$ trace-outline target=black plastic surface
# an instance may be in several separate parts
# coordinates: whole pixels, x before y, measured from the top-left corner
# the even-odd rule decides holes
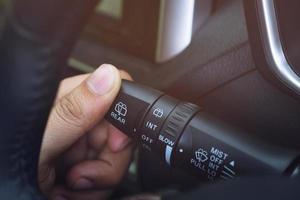
[[[299,189],[300,181],[299,179],[290,179],[283,177],[273,177],[265,176],[260,178],[256,177],[252,178],[246,178],[233,181],[221,181],[216,184],[212,184],[205,186],[199,187],[185,194],[163,198],[163,200],[203,200],[201,199],[210,200],[225,200],[223,199],[238,200],[242,199],[245,200],[284,200],[300,200],[300,193]]]
[[[204,180],[214,180],[218,179],[229,180],[237,177],[278,174],[282,174],[294,160],[298,154],[278,147],[271,146],[253,139],[242,134],[238,131],[221,122],[213,117],[202,112],[199,112],[191,121],[184,131],[176,149],[174,157],[174,166],[184,169],[186,171],[190,171],[201,177]]]
[[[141,85],[135,84],[129,81],[123,80],[121,88],[119,93],[112,105],[110,109],[106,115],[106,119],[116,127],[125,133],[132,137],[139,137],[139,128],[142,122],[142,120],[155,101],[163,94],[158,91]]]

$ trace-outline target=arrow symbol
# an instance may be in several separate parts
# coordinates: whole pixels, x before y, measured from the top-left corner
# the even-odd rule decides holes
[[[232,160],[229,164],[233,167],[235,166],[235,162],[233,161]]]

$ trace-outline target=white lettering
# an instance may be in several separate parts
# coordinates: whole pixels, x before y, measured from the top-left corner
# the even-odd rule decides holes
[[[145,135],[142,135],[141,137],[143,141],[147,142],[151,144],[153,141],[154,140],[149,137]]]
[[[222,160],[216,156],[215,155],[211,155],[210,157],[210,161],[215,163],[219,165],[223,163],[223,160]]]
[[[111,112],[111,117],[116,120],[120,122],[121,124],[125,125],[126,122],[124,118],[120,117],[120,116],[113,112]]]
[[[192,158],[190,161],[193,166],[200,169],[201,170],[205,172],[206,171],[205,166],[203,163],[199,162],[196,160]]]
[[[159,140],[168,145],[172,147],[174,146],[174,142],[173,141],[169,139],[164,137],[165,136],[159,135]]]
[[[146,123],[146,127],[154,131],[155,131],[158,126],[148,121]]]
[[[220,158],[221,159],[225,160],[228,156],[228,154],[224,153],[224,152],[219,150],[219,149],[212,147],[211,149],[211,153]]]
[[[210,168],[216,171],[219,169],[219,166],[216,164],[212,162],[209,162],[209,168]]]

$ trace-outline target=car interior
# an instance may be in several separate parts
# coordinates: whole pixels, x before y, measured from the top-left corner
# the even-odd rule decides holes
[[[214,139],[225,133],[227,143],[233,144],[236,149],[243,149],[243,154],[232,152],[233,157],[226,165],[231,165],[228,176],[222,179],[218,178],[212,181],[193,173],[194,167],[174,167],[148,149],[139,144],[127,174],[110,199],[117,199],[143,193],[155,193],[166,199],[300,199],[299,187],[300,157],[300,58],[300,25],[298,21],[300,17],[300,1],[293,0],[106,0],[0,0],[1,25],[0,46],[0,111],[0,199],[44,199],[38,190],[37,175],[37,166],[42,138],[48,117],[59,83],[63,78],[84,73],[90,73],[103,63],[109,63],[131,74],[135,82],[160,91],[182,102],[191,102],[214,118],[203,116],[199,118],[201,125],[192,120],[193,130],[200,126],[200,133],[207,131]],[[207,152],[193,146],[192,154],[194,158],[197,172],[200,163],[206,161]],[[223,152],[213,148],[219,145],[213,140],[210,144],[215,146],[210,149],[221,157]],[[185,158],[175,158],[176,162],[183,163]],[[210,142],[209,140],[199,136],[199,141]]]

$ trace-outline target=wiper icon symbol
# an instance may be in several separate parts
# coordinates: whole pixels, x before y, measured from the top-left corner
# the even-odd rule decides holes
[[[115,111],[116,111],[118,115],[123,116],[125,117],[127,113],[127,108],[126,104],[125,104],[122,102],[118,102],[115,107]]]
[[[201,149],[198,149],[195,153],[196,158],[198,161],[203,163],[204,162],[208,160],[208,153],[204,150],[200,148]]]

